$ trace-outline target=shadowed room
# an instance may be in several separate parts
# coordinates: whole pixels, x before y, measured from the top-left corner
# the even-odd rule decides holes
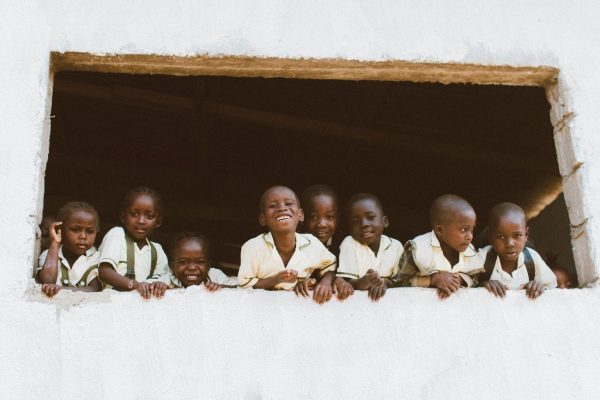
[[[328,184],[338,193],[342,205],[355,192],[369,192],[379,196],[391,223],[386,233],[403,242],[430,229],[428,213],[431,200],[443,193],[456,193],[470,201],[478,214],[478,236],[485,224],[487,211],[496,203],[510,201],[523,206],[532,224],[532,238],[543,254],[548,246],[559,255],[559,263],[573,271],[568,225],[549,114],[549,105],[542,87],[367,81],[115,74],[83,72],[62,72],[55,74],[49,156],[46,173],[44,214],[51,215],[68,200],[90,201],[100,212],[102,228],[96,244],[110,227],[119,224],[119,206],[126,191],[137,185],[149,185],[162,195],[166,209],[163,225],[152,238],[165,246],[178,231],[198,231],[210,236],[217,246],[221,267],[235,275],[241,244],[261,231],[257,220],[259,195],[271,184],[285,184],[300,194],[306,187],[318,183]],[[563,234],[560,245],[545,245],[545,229],[536,226],[558,225]],[[545,217],[544,208],[552,203],[554,212]]]

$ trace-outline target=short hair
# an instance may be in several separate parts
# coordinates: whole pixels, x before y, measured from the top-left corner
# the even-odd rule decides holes
[[[264,200],[267,194],[273,190],[276,189],[284,189],[288,190],[292,192],[298,204],[298,207],[301,207],[301,203],[300,200],[294,191],[290,188],[286,186],[282,185],[275,185],[266,189],[262,194],[259,200],[259,210],[261,213],[264,209],[263,204],[264,206]]]
[[[489,229],[495,228],[498,224],[501,219],[509,215],[516,215],[520,217],[526,226],[526,215],[524,211],[521,207],[516,204],[508,202],[504,202],[492,207],[488,214],[488,225]]]
[[[346,214],[349,214],[351,207],[356,203],[360,201],[367,200],[372,200],[380,210],[383,215],[384,213],[383,207],[379,198],[373,194],[367,193],[357,193],[350,198],[346,205]]]
[[[301,203],[306,205],[309,204],[312,199],[318,196],[322,195],[331,197],[337,205],[338,201],[338,197],[334,190],[330,187],[326,185],[321,184],[317,184],[307,187],[302,194],[301,199]]]
[[[174,259],[175,252],[179,244],[182,242],[190,240],[194,240],[202,244],[205,253],[209,259],[212,259],[213,254],[212,251],[212,246],[210,241],[207,236],[204,235],[197,232],[181,232],[174,237],[171,242],[169,246],[169,258],[172,262]]]
[[[64,223],[71,215],[73,213],[77,211],[84,211],[90,213],[95,218],[96,224],[96,230],[99,231],[100,227],[100,220],[99,215],[97,211],[93,206],[86,202],[80,201],[71,201],[62,206],[58,211],[56,218],[56,220]]]
[[[430,221],[432,228],[438,225],[444,225],[450,222],[454,214],[459,211],[474,211],[474,210],[470,203],[461,197],[453,194],[445,194],[436,198],[432,203],[430,210]]]
[[[162,217],[164,214],[162,199],[159,193],[152,189],[148,187],[144,186],[139,186],[132,189],[127,192],[121,205],[121,212],[125,212],[131,205],[135,198],[136,198],[140,195],[146,195],[152,198],[154,202],[154,206],[158,215]]]

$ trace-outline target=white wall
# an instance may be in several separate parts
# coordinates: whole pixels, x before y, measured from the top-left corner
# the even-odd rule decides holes
[[[127,294],[65,310],[25,299],[34,252],[34,230],[42,212],[44,166],[47,158],[49,103],[49,51],[76,51],[101,53],[195,55],[199,54],[473,63],[522,66],[551,65],[560,69],[555,121],[566,111],[574,112],[565,132],[559,132],[558,142],[570,144],[558,150],[561,172],[568,176],[577,162],[584,164],[564,182],[572,224],[586,222],[587,232],[574,243],[580,276],[588,283],[596,279],[600,265],[600,164],[593,159],[600,151],[600,78],[600,5],[596,0],[511,2],[506,0],[404,1],[176,1],[4,1],[0,2],[0,264],[6,279],[0,281],[1,388],[13,398],[38,398],[46,391],[53,397],[78,398],[83,391],[93,390],[93,397],[136,397],[154,384],[162,395],[197,396],[210,382],[209,397],[321,397],[325,394],[366,395],[372,391],[382,396],[405,392],[414,397],[469,397],[491,388],[499,398],[522,397],[526,394],[554,397],[595,398],[599,391],[593,371],[598,371],[598,290],[547,293],[540,302],[530,303],[517,294],[500,303],[475,291],[439,305],[430,293],[409,290],[397,291],[376,307],[359,298],[343,305],[314,306],[285,299],[286,294],[228,293],[209,298],[200,293],[170,296],[165,301],[148,305]],[[261,368],[278,373],[281,382],[257,379]],[[130,367],[136,372],[133,382],[121,377],[112,369]],[[322,324],[310,342],[303,333],[315,321]],[[114,341],[118,330],[144,339]],[[208,374],[209,380],[196,380],[196,372],[184,369],[188,365]],[[269,346],[265,357],[251,347],[256,343]],[[240,375],[246,370],[251,376],[231,383],[227,380]],[[313,370],[321,364],[328,381]],[[498,353],[488,350],[504,341],[505,345]],[[393,371],[385,371],[377,362],[381,358]],[[216,354],[222,344],[234,350]],[[194,328],[193,333],[182,331],[178,325]],[[359,347],[355,356],[344,350]],[[325,347],[320,347],[319,336],[324,336]],[[217,346],[192,346],[213,342]],[[445,384],[458,387],[447,391]]]

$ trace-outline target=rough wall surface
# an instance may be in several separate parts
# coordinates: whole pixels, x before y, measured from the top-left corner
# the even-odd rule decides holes
[[[600,392],[594,371],[598,371],[598,290],[547,293],[539,302],[529,303],[516,293],[500,303],[475,290],[441,305],[420,291],[397,291],[375,307],[362,298],[320,309],[288,298],[283,294],[233,292],[209,298],[202,293],[169,296],[162,302],[145,304],[133,296],[114,296],[109,302],[92,303],[66,310],[24,299],[34,255],[34,231],[42,213],[43,175],[48,149],[49,93],[51,89],[49,57],[50,51],[75,51],[96,53],[190,55],[241,55],[263,57],[332,58],[525,66],[545,65],[560,68],[559,85],[550,91],[561,172],[565,177],[565,195],[573,228],[576,263],[582,282],[595,281],[600,265],[600,165],[593,156],[599,154],[600,54],[600,4],[595,0],[510,2],[504,1],[331,1],[327,2],[233,1],[4,1],[0,2],[0,256],[4,279],[0,283],[1,389],[13,398],[65,397],[120,398],[142,397],[156,387],[150,398],[163,396],[267,398],[331,397],[339,393],[346,397],[392,397],[404,392],[414,398],[475,397],[493,389],[492,397],[596,398]]]

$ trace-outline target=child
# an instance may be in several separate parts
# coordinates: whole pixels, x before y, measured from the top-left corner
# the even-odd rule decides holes
[[[332,254],[339,256],[339,242],[336,238],[338,210],[337,201],[337,196],[333,190],[328,186],[324,185],[313,185],[306,189],[302,196],[302,203],[306,208],[304,225],[307,232],[318,238]],[[315,287],[313,291],[313,298],[317,303],[322,304],[330,300],[334,292],[339,300],[343,300],[354,293],[354,288],[342,278],[336,278],[334,271],[328,271]]]
[[[573,287],[573,283],[570,275],[566,269],[559,267],[553,267],[555,268],[551,268],[552,272],[555,274],[557,282],[557,287],[561,289],[569,289]]]
[[[148,299],[153,295],[157,297],[162,297],[168,287],[166,283],[161,281],[168,279],[168,263],[167,258],[161,246],[157,243],[152,242],[147,239],[162,222],[162,202],[158,193],[148,187],[139,187],[131,190],[127,193],[121,209],[120,219],[123,226],[112,228],[105,236],[100,247],[100,256],[99,277],[108,287],[123,291],[137,290],[144,299]]]
[[[97,211],[89,204],[84,202],[69,202],[60,209],[56,220],[49,225],[49,247],[40,255],[39,264],[36,275],[38,283],[42,283],[42,290],[48,297],[52,297],[65,288],[69,290],[91,292],[100,291],[102,287],[98,277],[98,264],[100,255],[93,246],[99,227],[99,219]]]
[[[476,221],[476,215],[470,204],[461,197],[447,193],[435,199],[430,210],[430,221],[432,228],[431,232],[418,236],[406,244],[405,251],[401,260],[399,272],[393,281],[403,286],[430,287],[435,287],[439,298],[444,299],[464,286],[469,287],[474,285],[473,277],[483,270],[483,261],[472,245],[473,233]]]
[[[361,193],[352,197],[348,204],[347,210],[351,236],[346,237],[340,247],[339,267],[337,273],[338,277],[348,279],[350,284],[357,290],[368,290],[369,297],[374,301],[379,300],[385,293],[387,288],[392,286],[391,277],[397,273],[400,259],[403,252],[402,243],[383,234],[384,229],[388,227],[388,218],[384,214],[380,200],[372,194]]]
[[[485,270],[480,277],[481,283],[487,290],[497,297],[504,297],[507,289],[525,289],[527,296],[531,299],[536,299],[548,288],[555,288],[557,284],[556,276],[546,264],[538,253],[534,250],[525,246],[528,236],[528,229],[524,211],[514,203],[501,203],[490,210],[488,221],[489,226],[488,239],[491,244],[480,251],[485,257]]]
[[[273,186],[265,191],[262,195],[259,203],[260,211],[258,219],[260,224],[268,229],[267,233],[262,234],[246,242],[241,248],[241,262],[238,275],[239,285],[244,288],[295,290],[297,295],[308,296],[308,291],[315,282],[310,276],[316,269],[321,277],[327,272],[335,270],[336,264],[335,256],[313,235],[296,233],[296,229],[300,221],[304,219],[303,211],[300,207],[300,203],[295,193],[287,187],[281,186]]]
[[[171,244],[169,255],[172,274],[170,276],[170,288],[187,288],[188,286],[204,284],[207,289],[212,292],[218,290],[223,287],[235,287],[238,279],[229,277],[220,270],[215,268],[211,268],[212,262],[212,248],[207,238],[199,233],[185,232],[176,236]]]

